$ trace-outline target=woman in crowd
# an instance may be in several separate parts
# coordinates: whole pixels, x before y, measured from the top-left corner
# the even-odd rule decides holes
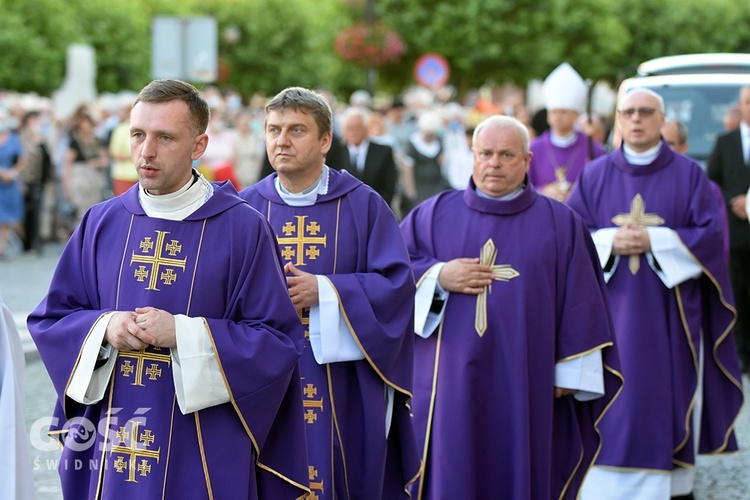
[[[75,115],[72,129],[69,136],[68,148],[65,154],[63,165],[62,186],[64,195],[75,208],[75,225],[79,222],[85,213],[90,207],[104,199],[104,191],[107,185],[107,171],[109,164],[107,150],[94,133],[95,123],[92,117],[83,111]]]

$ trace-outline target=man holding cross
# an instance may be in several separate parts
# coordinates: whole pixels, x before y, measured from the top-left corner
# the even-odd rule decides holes
[[[592,242],[582,222],[565,205],[535,192],[526,175],[531,157],[528,131],[520,121],[506,116],[492,116],[477,126],[473,138],[474,168],[467,190],[447,191],[430,198],[410,212],[401,225],[418,282],[415,317],[414,424],[423,458],[423,480],[413,487],[413,498],[575,498],[599,447],[596,424],[621,386],[603,281]]]
[[[665,118],[663,98],[649,89],[638,89],[621,96],[617,112],[623,143],[618,150],[587,165],[567,203],[582,216],[591,231],[607,283],[623,377],[626,381],[621,394],[601,421],[603,448],[582,489],[582,499],[657,499],[673,497],[692,498],[695,454],[737,451],[733,427],[742,403],[741,374],[731,329],[736,317],[722,248],[721,207],[712,192],[707,177],[695,161],[673,152],[660,133]]]

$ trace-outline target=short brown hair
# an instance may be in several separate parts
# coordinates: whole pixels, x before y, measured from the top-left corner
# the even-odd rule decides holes
[[[198,89],[192,85],[183,81],[175,79],[159,79],[153,81],[141,90],[132,106],[134,106],[139,102],[160,103],[169,102],[175,100],[180,100],[186,103],[190,112],[193,131],[197,135],[205,133],[207,129],[210,116],[210,110],[207,102],[203,97]]]
[[[314,91],[299,87],[289,87],[277,94],[267,105],[265,109],[267,114],[271,111],[275,111],[283,109],[290,109],[307,113],[312,115],[318,127],[319,138],[323,138],[324,132],[332,133],[332,112],[329,104],[323,96]]]

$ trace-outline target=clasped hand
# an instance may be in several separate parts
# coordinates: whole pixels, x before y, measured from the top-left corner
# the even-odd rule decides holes
[[[613,250],[616,255],[638,255],[651,251],[650,238],[647,229],[639,225],[629,224],[620,228],[615,235],[613,245]]]
[[[115,312],[110,319],[105,334],[106,341],[114,347],[120,350],[142,350],[150,346],[169,348],[176,347],[175,320],[173,315],[165,311],[151,307],[143,308],[136,308],[134,312],[123,311]]]

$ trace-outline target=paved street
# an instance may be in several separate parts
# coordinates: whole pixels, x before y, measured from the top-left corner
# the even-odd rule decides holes
[[[52,412],[55,396],[51,383],[42,364],[39,360],[25,326],[26,315],[38,304],[45,294],[58,258],[62,249],[62,245],[48,245],[41,257],[20,255],[14,255],[8,260],[0,261],[0,293],[16,319],[27,356],[26,379],[26,420],[33,446],[31,452],[38,500],[56,500],[61,498],[56,466],[59,455],[55,445],[51,445],[45,434],[45,425]],[[750,411],[746,404],[737,423],[737,433],[740,445],[748,447],[744,451],[731,455],[699,457],[695,494],[696,500],[744,500],[750,497]],[[746,398],[750,398],[750,380],[744,378]]]

